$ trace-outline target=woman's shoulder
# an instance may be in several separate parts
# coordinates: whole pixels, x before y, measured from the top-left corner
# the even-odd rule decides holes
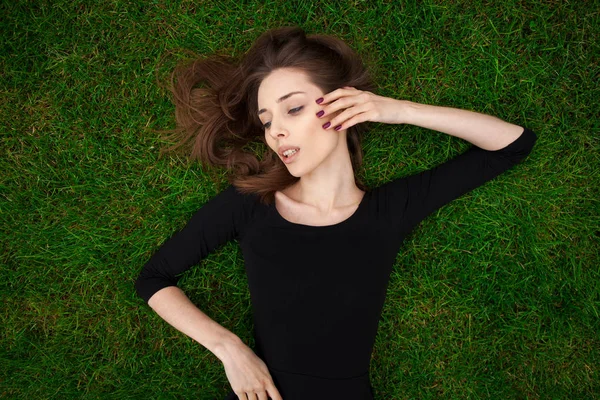
[[[238,233],[243,232],[250,221],[256,217],[259,203],[258,195],[250,193],[245,193],[234,185],[229,184],[221,190],[202,205],[199,208],[191,220],[192,224],[200,229],[205,229],[201,226],[211,226],[223,229],[233,228]]]
[[[256,193],[247,191],[242,189],[234,184],[229,184],[215,196],[214,199],[219,199],[219,201],[223,201],[249,205],[259,201],[261,197]]]

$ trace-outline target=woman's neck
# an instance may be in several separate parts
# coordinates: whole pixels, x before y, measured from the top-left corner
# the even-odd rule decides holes
[[[321,214],[326,214],[335,209],[343,208],[354,205],[360,202],[364,194],[356,185],[355,180],[354,173],[349,155],[346,150],[347,157],[332,157],[310,173],[301,177],[299,181],[282,192],[287,196],[296,201],[316,208]]]

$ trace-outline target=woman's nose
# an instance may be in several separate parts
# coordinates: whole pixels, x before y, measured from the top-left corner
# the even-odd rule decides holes
[[[271,130],[270,128],[271,133],[275,138],[286,137],[289,133],[287,129],[281,125],[280,124],[276,124],[274,125],[272,121],[271,124]]]

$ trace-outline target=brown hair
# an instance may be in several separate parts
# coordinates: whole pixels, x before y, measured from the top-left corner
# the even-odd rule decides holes
[[[274,70],[280,68],[295,68],[306,72],[310,81],[326,93],[346,85],[371,92],[375,89],[367,70],[356,53],[340,39],[326,35],[307,35],[300,27],[283,27],[267,31],[261,35],[238,63],[231,57],[216,55],[199,58],[176,68],[172,74],[170,90],[174,96],[177,127],[169,132],[176,143],[171,147],[161,150],[161,154],[181,148],[194,160],[198,160],[207,167],[226,167],[229,173],[228,180],[242,192],[259,194],[263,203],[272,203],[276,191],[284,189],[300,179],[290,174],[275,152],[267,147],[260,161],[251,149],[265,145],[264,130],[258,116],[257,93],[262,80]],[[366,190],[366,185],[356,176],[362,165],[363,157],[361,144],[362,134],[369,129],[364,122],[347,129],[347,143],[357,186],[362,190]],[[199,87],[203,82],[206,87]]]

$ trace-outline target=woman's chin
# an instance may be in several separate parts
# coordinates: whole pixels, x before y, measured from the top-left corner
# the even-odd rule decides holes
[[[286,165],[288,171],[290,175],[295,176],[293,177],[299,178],[306,173],[305,172],[305,171],[298,168],[290,165]]]
[[[295,171],[293,171],[288,168],[288,172],[291,173],[289,174],[297,178],[299,178],[303,175]]]

